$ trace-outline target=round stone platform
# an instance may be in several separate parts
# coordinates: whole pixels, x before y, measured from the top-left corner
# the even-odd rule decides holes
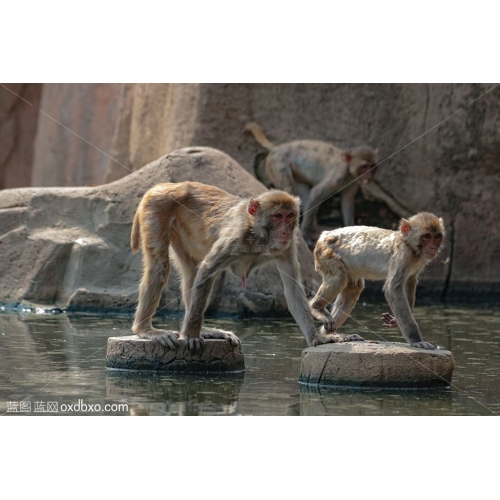
[[[399,388],[416,388],[449,387],[454,367],[452,352],[444,350],[427,350],[411,347],[407,344],[384,342],[345,342],[347,343],[326,344],[315,347],[306,348],[302,353],[300,378],[299,383],[318,386],[390,387]]]
[[[206,339],[202,353],[192,354],[181,339],[179,349],[172,350],[156,341],[146,339],[142,339],[135,335],[130,336],[116,337],[108,337],[106,363],[107,368],[143,371],[179,372],[188,373],[213,372],[240,372],[245,370],[243,354],[238,346],[234,347],[227,340],[211,339]]]

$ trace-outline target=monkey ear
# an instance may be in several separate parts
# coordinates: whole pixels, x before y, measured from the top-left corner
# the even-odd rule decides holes
[[[254,199],[250,199],[247,209],[249,214],[253,216],[256,212],[259,207],[259,203],[258,201]]]
[[[353,156],[350,152],[346,152],[345,155],[345,161],[349,164],[351,161]]]
[[[407,220],[403,218],[401,221],[400,226],[400,230],[404,237],[405,235],[405,238],[408,234],[411,228],[411,225],[408,220]]]

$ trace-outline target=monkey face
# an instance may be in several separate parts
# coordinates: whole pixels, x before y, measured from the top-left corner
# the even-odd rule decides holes
[[[400,230],[405,240],[417,255],[421,255],[427,259],[431,259],[435,257],[439,251],[442,242],[445,229],[443,220],[430,213],[422,212],[411,217],[410,220],[402,219],[400,225]]]
[[[441,233],[428,232],[421,235],[421,244],[423,248],[423,252],[427,257],[432,258],[436,256],[439,250],[443,237]]]
[[[279,209],[270,213],[270,239],[277,247],[285,247],[289,245],[292,240],[294,230],[297,223],[297,213],[292,210],[285,210]]]
[[[377,169],[376,165],[372,163],[365,163],[365,162],[357,167],[355,175],[356,177],[360,178],[360,181],[365,184],[373,180]]]
[[[376,166],[378,162],[378,149],[374,150],[367,146],[358,146],[349,153],[346,152],[345,159],[349,166],[349,173],[358,179],[363,183],[367,183],[373,180],[376,172]]]

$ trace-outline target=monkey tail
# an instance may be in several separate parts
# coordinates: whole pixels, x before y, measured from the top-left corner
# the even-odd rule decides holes
[[[257,123],[251,122],[245,125],[244,131],[252,133],[257,142],[265,148],[271,150],[274,146],[274,144],[268,140],[263,131],[261,127]]]
[[[139,211],[138,209],[134,217],[132,229],[131,234],[131,238],[130,242],[133,254],[135,254],[139,251],[140,247],[140,228],[139,215]]]

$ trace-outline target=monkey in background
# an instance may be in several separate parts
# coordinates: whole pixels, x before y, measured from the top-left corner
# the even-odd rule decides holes
[[[424,341],[413,315],[418,275],[423,268],[438,254],[445,230],[443,220],[430,213],[422,212],[407,219],[402,219],[398,231],[362,226],[348,227],[322,232],[314,251],[316,270],[322,275],[323,283],[311,303],[314,317],[323,322],[325,332],[333,332],[346,321],[354,307],[364,287],[364,280],[386,280],[383,289],[392,313],[384,313],[382,317],[384,328],[399,328],[410,346],[426,349],[434,349],[433,345]],[[335,299],[331,314],[325,307]]]
[[[354,340],[357,336],[316,332],[313,316],[301,283],[300,267],[297,254],[300,199],[282,191],[271,190],[251,199],[242,199],[216,187],[196,182],[161,183],[148,190],[139,204],[134,219],[131,236],[131,247],[135,254],[141,247],[143,255],[143,275],[140,287],[138,304],[132,330],[141,338],[153,339],[172,349],[179,347],[179,338],[174,332],[152,328],[152,318],[161,298],[162,290],[168,281],[171,257],[181,277],[181,289],[186,311],[180,334],[192,352],[200,352],[206,338],[222,338],[237,346],[239,340],[232,333],[202,327],[203,316],[216,275],[220,271],[228,269],[241,278],[243,288],[252,269],[270,261],[275,261],[283,281],[286,300],[290,311],[297,322],[309,345]]]
[[[320,231],[316,221],[319,206],[323,201],[336,192],[341,191],[341,207],[344,225],[351,226],[355,224],[354,211],[354,200],[361,183],[367,183],[373,180],[376,172],[377,157],[378,151],[366,146],[359,146],[348,152],[340,149],[327,142],[315,140],[298,140],[281,144],[276,146],[268,140],[260,126],[255,123],[248,123],[244,130],[251,133],[259,144],[270,151],[265,162],[265,172],[260,176],[266,185],[297,195],[301,198],[303,209],[303,217],[301,225],[302,235],[310,247]]]

